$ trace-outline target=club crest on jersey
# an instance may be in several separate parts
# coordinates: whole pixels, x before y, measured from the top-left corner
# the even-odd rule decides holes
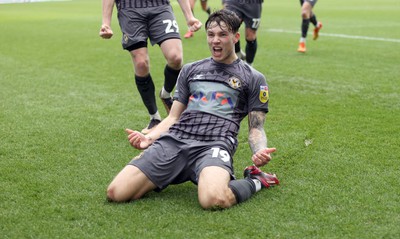
[[[231,88],[236,89],[240,88],[241,86],[241,82],[238,78],[234,77],[232,77],[228,79],[228,82]]]
[[[260,86],[260,90],[259,99],[262,103],[266,103],[268,100],[269,99],[268,86]]]

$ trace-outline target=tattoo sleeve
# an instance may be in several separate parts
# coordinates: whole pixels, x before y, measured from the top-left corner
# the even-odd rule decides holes
[[[248,141],[253,154],[260,150],[261,149],[263,149],[267,147],[267,139],[266,134],[264,129],[264,125],[266,116],[266,112],[256,111],[251,111],[248,116],[249,132]]]

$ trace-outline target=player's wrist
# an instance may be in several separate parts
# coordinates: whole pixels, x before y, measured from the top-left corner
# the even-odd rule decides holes
[[[148,141],[152,143],[154,141],[152,137],[148,135],[145,135],[145,137]]]

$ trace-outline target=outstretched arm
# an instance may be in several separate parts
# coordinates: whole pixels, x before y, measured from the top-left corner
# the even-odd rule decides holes
[[[259,111],[253,111],[248,114],[249,133],[249,137],[248,139],[250,147],[253,153],[252,158],[253,163],[258,167],[265,166],[271,159],[271,155],[269,155],[277,150],[274,148],[267,148],[267,139],[266,134],[264,128],[266,113]]]
[[[102,25],[99,34],[103,39],[109,39],[113,36],[113,32],[111,28],[111,23],[112,15],[114,4],[114,0],[103,0],[102,3]]]
[[[191,9],[189,0],[178,0],[178,2],[181,8],[186,20],[188,26],[190,31],[194,32],[199,30],[201,28],[202,24],[199,20],[195,18]]]
[[[139,132],[129,129],[125,129],[128,135],[128,139],[131,145],[137,149],[145,149],[151,145],[155,140],[159,138],[161,134],[167,132],[170,127],[179,120],[181,114],[185,110],[186,106],[178,101],[175,100],[173,104],[170,112],[168,116],[157,125],[155,129],[150,132],[149,134],[145,135]]]

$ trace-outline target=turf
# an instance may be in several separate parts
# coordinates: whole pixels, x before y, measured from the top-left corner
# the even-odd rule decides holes
[[[124,204],[110,204],[105,201],[105,189],[115,175],[138,152],[128,145],[124,128],[142,129],[149,120],[134,84],[132,66],[129,54],[121,49],[120,40],[121,36],[114,10],[113,28],[115,35],[111,40],[102,40],[98,36],[101,19],[101,1],[81,0],[0,5],[0,237],[7,238],[318,238],[398,238],[400,234],[400,181],[399,177],[400,135],[400,54],[400,6],[397,0],[318,1],[315,10],[318,18],[324,25],[319,39],[315,41],[308,37],[306,54],[296,53],[300,27],[300,7],[297,1],[265,0],[261,27],[258,33],[258,49],[254,67],[266,75],[271,91],[270,107],[266,127],[270,146],[278,149],[272,162],[263,169],[278,173],[282,185],[269,190],[263,190],[244,203],[224,211],[203,211],[197,201],[197,187],[190,183],[169,187],[161,193],[150,193],[141,200]],[[185,63],[209,56],[203,29],[190,39],[183,39]],[[250,152],[247,142],[247,125],[244,121],[238,151],[235,157],[235,168],[239,178],[244,167],[250,164]],[[158,90],[163,84],[162,73],[165,61],[156,45],[150,49],[152,73]],[[184,20],[177,3],[172,1],[183,36],[186,30]],[[196,2],[195,15],[205,23],[206,15]],[[221,8],[220,1],[209,1],[213,9]]]

